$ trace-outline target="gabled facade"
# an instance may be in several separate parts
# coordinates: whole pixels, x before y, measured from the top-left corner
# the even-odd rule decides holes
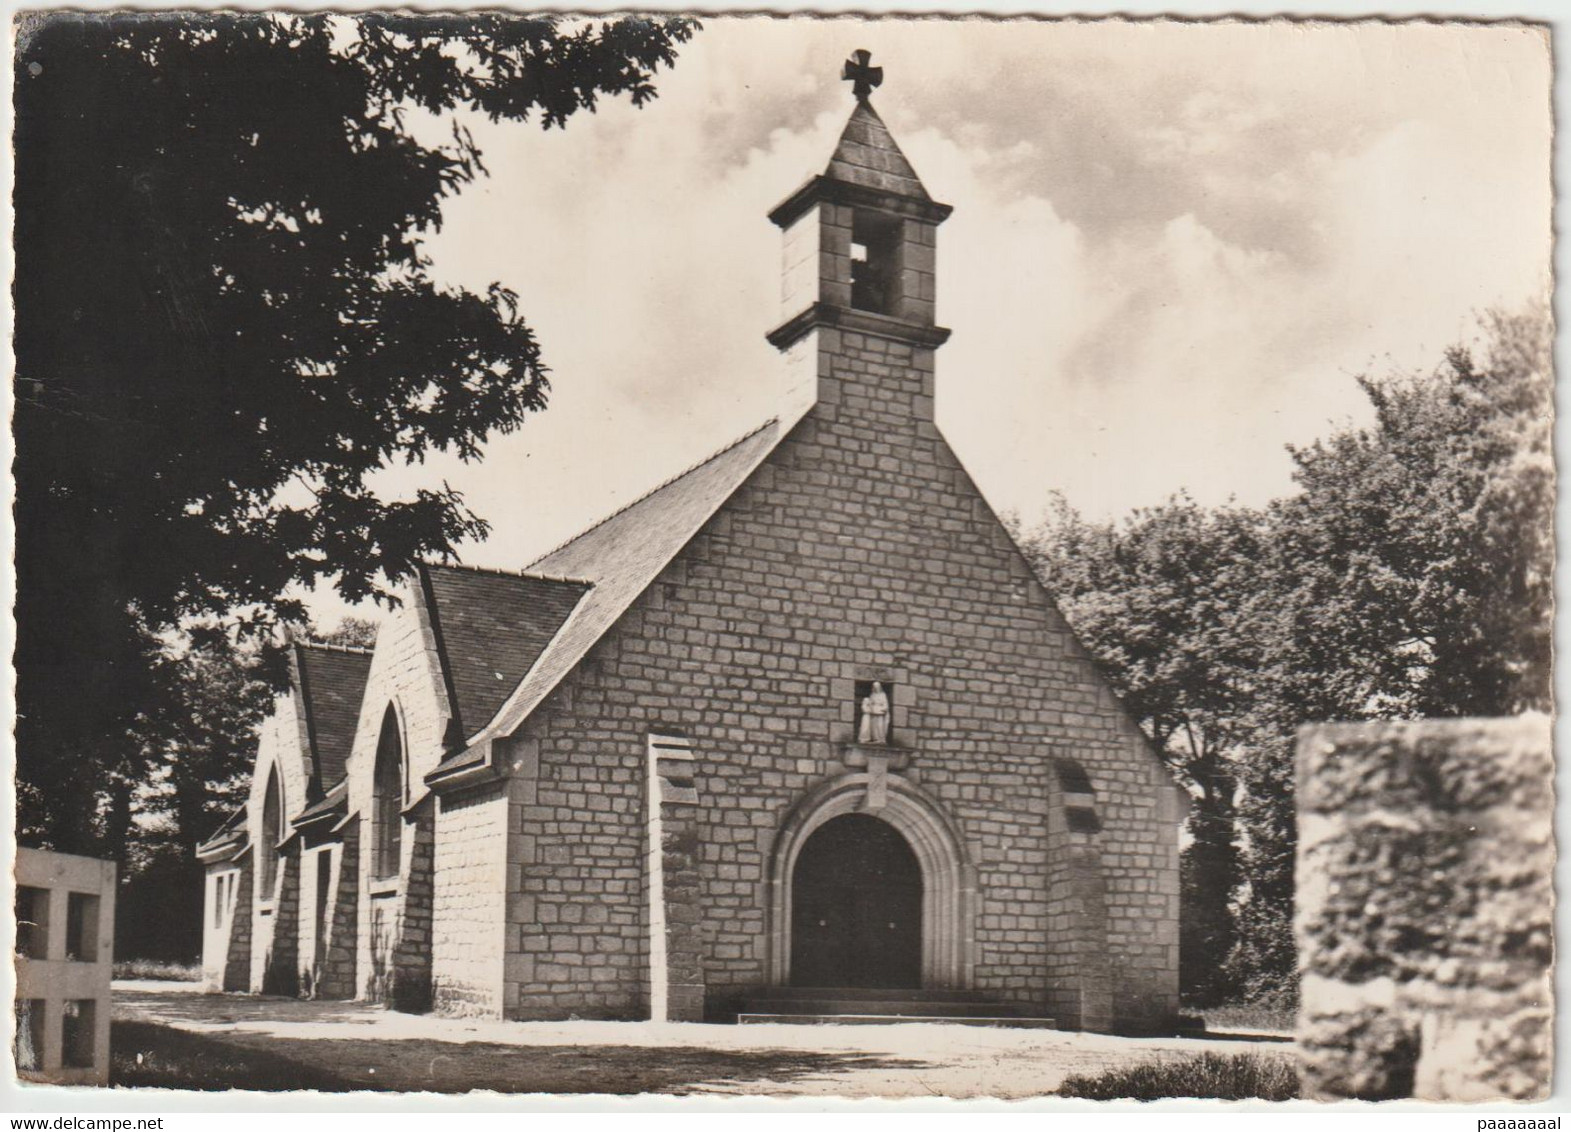
[[[811,1001],[821,1013],[892,1002],[939,1013],[983,1008],[1093,1029],[1165,1029],[1177,1016],[1179,790],[1097,672],[934,423],[935,353],[949,334],[935,323],[936,230],[945,218],[866,98],[860,97],[828,166],[773,212],[785,248],[785,311],[769,340],[783,352],[794,392],[779,416],[514,575],[431,566],[377,640],[346,775],[344,831],[359,830],[355,993],[410,1008],[517,1018],[729,1019]]]
[[[346,813],[343,784],[347,759],[354,738],[370,660],[369,651],[297,642],[289,648],[290,684],[260,728],[249,798],[198,851],[206,867],[203,964],[205,981],[219,989],[347,998],[353,991],[352,941],[355,925],[344,913],[355,906],[352,887],[344,890]]]

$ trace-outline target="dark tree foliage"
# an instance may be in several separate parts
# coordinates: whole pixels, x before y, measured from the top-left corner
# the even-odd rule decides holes
[[[1057,497],[1041,527],[1026,538],[1025,550],[1079,636],[1190,796],[1189,841],[1182,855],[1181,969],[1191,1002],[1201,1006],[1218,997],[1219,961],[1236,943],[1231,900],[1239,881],[1235,751],[1250,735],[1248,715],[1258,659],[1248,603],[1264,534],[1261,515],[1243,508],[1205,509],[1181,494],[1156,507],[1139,510],[1121,523],[1089,523]]]
[[[1546,310],[1486,317],[1482,350],[1452,348],[1434,372],[1359,378],[1375,414],[1372,426],[1343,428],[1305,448],[1291,450],[1299,491],[1258,512],[1232,507],[1202,509],[1182,496],[1116,524],[1090,524],[1059,502],[1023,543],[1069,620],[1194,798],[1184,865],[1184,971],[1186,991],[1201,1001],[1222,994],[1282,1002],[1293,994],[1294,735],[1311,722],[1508,714],[1551,709],[1553,514],[1551,322]]]
[[[67,849],[116,852],[109,776],[138,777],[130,731],[156,698],[159,633],[195,617],[225,616],[263,627],[302,616],[289,587],[331,583],[349,601],[382,594],[422,556],[440,557],[487,527],[445,486],[403,501],[380,497],[367,479],[376,469],[443,449],[473,459],[487,435],[512,429],[544,404],[547,382],[539,345],[502,287],[479,294],[436,286],[421,251],[421,233],[439,226],[443,202],[483,171],[480,154],[453,111],[557,126],[604,95],[653,98],[652,76],[693,32],[691,21],[624,19],[566,27],[553,18],[293,15],[53,14],[23,18],[16,57],[16,515],[19,831],[23,839]],[[446,142],[429,145],[429,121],[446,121]]]
[[[318,631],[310,634],[310,639],[323,643],[356,648],[374,648],[379,622],[373,619],[351,616],[343,618],[332,631]]]
[[[1376,416],[1368,428],[1345,428],[1293,454],[1300,491],[1272,505],[1251,618],[1261,650],[1259,681],[1250,706],[1258,733],[1242,754],[1243,873],[1248,883],[1238,902],[1239,943],[1229,963],[1229,978],[1239,991],[1257,997],[1283,997],[1291,989],[1294,961],[1291,929],[1295,827],[1292,737],[1299,726],[1317,721],[1503,716],[1530,710],[1551,711],[1554,533],[1552,320],[1546,308],[1533,307],[1514,314],[1492,313],[1483,318],[1478,346],[1451,348],[1434,371],[1359,378]]]
[[[130,730],[137,778],[114,778],[113,791],[129,790],[136,818],[127,830],[105,830],[124,849],[117,914],[116,957],[190,962],[200,950],[203,870],[195,850],[246,798],[257,747],[255,729],[274,704],[280,655],[256,638],[241,640],[209,624],[168,645],[156,659],[152,673],[156,710],[142,711]]]

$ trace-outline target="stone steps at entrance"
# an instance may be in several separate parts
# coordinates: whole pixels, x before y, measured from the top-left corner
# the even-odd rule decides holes
[[[788,1014],[744,1013],[737,1016],[737,1024],[824,1024],[847,1025],[933,1024],[1042,1029],[1057,1029],[1055,1019],[1012,1016],[977,1016],[831,1013],[825,1014]]]
[[[1057,1028],[1053,1019],[1025,1017],[1019,1007],[994,1001],[972,991],[948,989],[771,987],[760,990],[742,1001],[737,1018],[739,1023],[781,1022],[803,1024],[841,1023],[846,1024],[881,1024],[907,1022]]]
[[[953,1001],[837,999],[768,999],[749,999],[743,1004],[744,1012],[766,1014],[859,1015],[961,1017],[1018,1017],[1019,1011],[1014,1007],[985,1000]]]
[[[929,1002],[981,1002],[988,1001],[974,991],[959,989],[829,987],[809,987],[787,986],[761,988],[750,995],[750,1000],[853,1000],[864,1003],[882,1001]]]

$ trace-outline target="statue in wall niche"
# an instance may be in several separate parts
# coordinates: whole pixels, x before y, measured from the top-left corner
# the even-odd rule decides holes
[[[875,682],[867,696],[863,698],[861,705],[861,718],[858,739],[858,743],[878,745],[886,743],[889,729],[889,701],[881,682]]]

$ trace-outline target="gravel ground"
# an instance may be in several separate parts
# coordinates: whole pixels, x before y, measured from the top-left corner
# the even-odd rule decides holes
[[[187,985],[148,981],[116,981],[114,1010],[116,1081],[127,1086],[460,1092],[657,1093],[786,1096],[1026,1098],[1052,1094],[1066,1076],[1211,1050],[1281,1052],[1291,1047],[1212,1039],[1128,1038],[1054,1031],[915,1024],[858,1026],[728,1025],[578,1021],[546,1023],[503,1022],[401,1014],[359,1004],[202,993]]]

